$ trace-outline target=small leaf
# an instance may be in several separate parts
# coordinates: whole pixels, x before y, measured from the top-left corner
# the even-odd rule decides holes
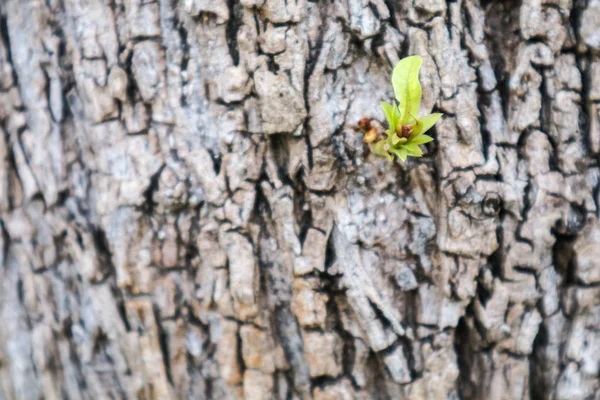
[[[403,137],[397,137],[399,136],[395,133],[394,133],[389,137],[391,137],[391,141],[392,145],[396,146],[397,145],[400,143],[400,144],[405,143],[409,140],[408,139]]]
[[[418,78],[419,74],[419,70],[422,64],[422,58],[419,56],[410,56],[399,61],[393,71],[392,78],[392,83],[394,90],[396,99],[400,102],[400,120],[403,125],[407,124],[410,114],[418,115],[421,101],[422,93],[421,85]]]
[[[434,140],[431,136],[425,135],[424,134],[416,137],[411,140],[410,143],[413,144],[419,145],[428,143]]]
[[[393,162],[393,157],[389,152],[384,149],[384,147],[386,144],[386,140],[382,140],[378,142],[377,141],[374,145],[370,145],[371,151],[375,154],[380,156],[385,157],[391,162]]]
[[[401,146],[411,155],[418,157],[422,156],[423,154],[422,150],[421,150],[417,144],[409,143]]]
[[[383,110],[389,126],[390,130],[393,130],[396,125],[399,118],[398,110],[395,104],[393,105],[386,102],[381,102],[380,105]]]
[[[395,153],[403,162],[406,161],[407,155],[408,155],[407,150],[403,148],[398,148],[400,149],[392,149],[391,151]]]
[[[413,134],[414,138],[428,131],[438,120],[443,114],[441,113],[434,113],[424,117],[420,119]]]

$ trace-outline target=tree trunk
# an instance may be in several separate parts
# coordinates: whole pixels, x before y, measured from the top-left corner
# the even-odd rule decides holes
[[[0,0],[0,398],[5,399],[463,399],[600,399],[600,168],[600,0],[328,0]],[[402,56],[422,55],[423,109],[444,112],[424,157],[392,165],[370,154],[354,124],[363,116],[384,120],[378,102],[392,100],[391,68]]]

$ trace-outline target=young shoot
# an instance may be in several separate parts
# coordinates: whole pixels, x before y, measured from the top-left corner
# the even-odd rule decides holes
[[[424,154],[419,146],[432,141],[433,138],[425,134],[437,121],[443,113],[434,113],[424,116],[419,116],[422,94],[421,85],[419,81],[419,72],[423,59],[419,56],[411,56],[400,60],[393,70],[392,83],[396,100],[391,103],[382,102],[381,106],[387,120],[388,128],[385,132],[387,137],[376,135],[372,129],[367,130],[364,141],[368,143],[372,152],[393,162],[395,156],[404,161],[409,157],[420,157]]]

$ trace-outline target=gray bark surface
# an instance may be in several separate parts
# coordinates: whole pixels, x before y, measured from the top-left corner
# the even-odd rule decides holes
[[[600,399],[600,168],[600,0],[455,0],[0,0],[0,399],[461,399]],[[391,68],[402,56],[422,55],[423,112],[444,112],[425,157],[391,165],[369,153],[355,124],[362,116],[384,120],[378,102],[392,99]]]

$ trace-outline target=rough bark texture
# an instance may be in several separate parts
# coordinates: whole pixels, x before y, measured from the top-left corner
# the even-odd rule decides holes
[[[600,399],[600,228],[599,217],[600,91],[600,0],[445,1],[436,0],[0,0],[0,398],[5,399],[368,399]],[[445,112],[424,158],[392,166],[370,155],[354,125],[362,116],[383,119],[378,102],[392,99],[391,66],[409,53],[423,56],[424,109]]]

